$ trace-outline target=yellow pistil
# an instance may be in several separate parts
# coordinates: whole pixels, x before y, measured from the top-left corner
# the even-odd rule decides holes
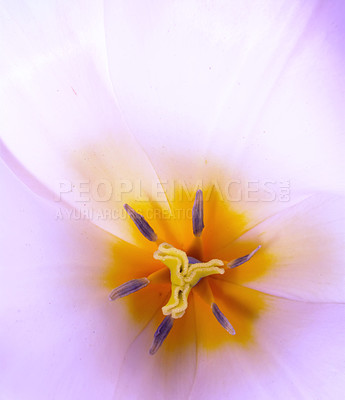
[[[217,274],[224,274],[224,268],[219,268],[224,266],[224,262],[218,259],[213,259],[205,263],[200,262],[190,263],[186,254],[184,251],[177,249],[167,243],[161,243],[153,256],[154,258],[163,262],[170,269],[171,289],[171,295],[167,304],[162,309],[163,315],[171,315],[174,319],[181,318],[184,314],[188,306],[188,296],[191,290],[199,281],[201,279],[207,276]]]

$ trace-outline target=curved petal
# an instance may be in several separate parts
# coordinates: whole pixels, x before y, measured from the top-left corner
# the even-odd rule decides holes
[[[198,367],[194,386],[190,396],[191,399],[207,399],[211,397],[219,399],[242,398],[270,399],[278,397],[284,400],[293,398],[304,399],[317,398],[324,399],[331,398],[340,399],[344,390],[343,372],[345,366],[343,324],[345,313],[345,305],[307,303],[275,298],[257,292],[251,299],[260,301],[263,297],[265,305],[255,323],[252,340],[240,344],[235,337],[243,333],[238,327],[235,336],[228,336],[227,344],[216,350],[212,350],[212,354],[201,346],[198,347]],[[212,340],[204,335],[202,329],[205,317],[201,310],[196,316],[200,343]],[[219,305],[231,315],[232,305],[220,301]],[[237,288],[232,285],[228,285],[229,296]],[[247,318],[244,313],[241,318]]]
[[[224,279],[274,295],[300,300],[320,302],[345,302],[344,246],[345,234],[344,222],[345,218],[345,204],[344,197],[330,194],[316,194],[304,201],[268,219],[250,230],[240,238],[219,251],[218,257],[226,257],[233,259],[245,254],[248,249],[253,249],[253,243],[261,244],[262,248],[249,262],[233,270],[228,271]]]
[[[261,14],[256,18],[263,23],[261,30],[251,37],[255,39],[255,45],[247,46],[242,68],[238,69],[236,76],[236,83],[223,100],[223,105],[215,131],[215,136],[209,146],[211,155],[225,159],[231,150],[232,157],[229,161],[229,169],[234,175],[240,169],[247,175],[243,177],[248,181],[259,181],[262,186],[266,182],[278,183],[286,181],[293,191],[331,190],[344,192],[342,173],[345,163],[341,150],[344,146],[344,132],[345,121],[342,104],[345,100],[345,81],[342,65],[342,59],[345,48],[344,39],[344,28],[341,22],[345,11],[344,1],[335,1],[331,3],[313,1],[307,2],[277,2],[282,5],[268,17],[270,21],[265,20]]]
[[[119,370],[123,344],[131,335],[133,328],[124,312],[123,306],[114,307],[108,300],[108,291],[102,279],[103,272],[113,260],[112,247],[114,238],[85,220],[73,221],[56,220],[57,207],[33,194],[0,162],[1,181],[6,189],[2,192],[0,212],[2,222],[7,228],[1,230],[0,275],[1,296],[0,317],[0,348],[2,371],[0,379],[1,393],[8,398],[32,398],[43,399],[50,398],[52,394],[59,398],[111,398],[114,378]]]
[[[246,176],[245,162],[235,156],[241,148],[236,145],[242,138],[237,129],[233,129],[233,123],[239,115],[234,116],[220,129],[217,123],[223,109],[229,110],[223,103],[226,99],[234,106],[238,101],[237,96],[232,94],[231,88],[237,87],[236,77],[244,63],[248,64],[243,80],[251,75],[256,63],[250,58],[252,47],[258,42],[260,47],[254,55],[259,53],[267,36],[267,26],[274,30],[281,22],[283,12],[277,2],[271,2],[268,7],[273,9],[270,14],[263,6],[244,3],[230,2],[212,5],[174,2],[159,4],[148,2],[141,6],[135,3],[108,1],[105,10],[105,28],[110,76],[123,115],[131,131],[148,154],[166,192],[172,209],[177,213],[190,207],[189,203],[176,201],[177,193],[180,188],[186,192],[190,203],[199,187],[209,188],[214,185],[220,192],[221,200],[232,201],[235,213],[247,213],[248,220],[237,235],[288,205],[286,201],[280,201],[280,185],[270,185],[270,175]],[[246,107],[251,109],[256,100],[247,85],[243,90],[247,100]],[[273,51],[272,47],[266,50],[262,68],[268,64]],[[289,193],[290,204],[299,201],[304,194],[297,193],[293,198]],[[189,229],[190,221],[184,221],[183,230]],[[209,141],[214,144],[215,151],[208,149]],[[214,205],[212,201],[210,213],[214,217]],[[261,193],[255,193],[257,185]],[[285,35],[278,40],[285,41]],[[288,28],[293,29],[291,23]]]
[[[202,26],[198,27],[198,15],[195,20],[193,16],[194,11],[192,3],[168,2],[164,3],[145,2],[145,4],[107,1],[105,5],[105,27],[110,76],[123,114],[129,127],[149,156],[163,181],[171,184],[173,179],[189,181],[204,162],[203,157],[204,137],[209,134],[215,115],[212,99],[216,96],[222,86],[223,73],[213,74],[210,70],[213,62],[221,66],[223,59],[218,57],[219,52],[213,40],[207,37],[207,32],[202,32]]]
[[[196,355],[194,318],[184,318],[175,320],[174,325],[170,333],[160,349],[154,356],[150,355],[147,348],[147,344],[152,342],[153,335],[152,334],[158,326],[157,322],[157,315],[159,320],[163,318],[160,308],[154,321],[150,321],[132,342],[126,350],[116,384],[114,391],[114,399],[140,399],[144,398],[157,399],[163,398],[168,400],[178,398],[182,399],[187,398],[192,388],[195,375],[197,360]],[[176,348],[176,336],[183,331],[189,337],[182,337],[179,348]],[[193,304],[187,312],[194,313]],[[186,347],[182,345],[188,343]]]
[[[212,180],[232,179],[263,184],[288,181],[295,190],[343,188],[341,175],[344,168],[344,160],[341,153],[344,143],[343,131],[345,122],[341,104],[344,104],[345,83],[341,59],[344,49],[342,17],[344,13],[344,2],[321,3],[315,0],[306,2],[294,1],[241,2],[191,3],[172,2],[161,4],[146,2],[142,5],[108,1],[106,5],[106,36],[111,79],[127,123],[150,157],[162,181],[177,179],[190,185],[212,174]],[[225,165],[224,178],[215,174],[210,166]]]
[[[90,3],[88,7],[73,7],[67,2],[60,2],[55,8],[52,4],[47,6],[9,2],[4,8],[1,29],[1,47],[5,59],[1,71],[1,103],[2,137],[8,149],[31,173],[56,194],[56,201],[66,200],[98,225],[111,232],[129,240],[131,237],[122,207],[126,201],[154,196],[159,181],[146,156],[128,132],[120,114],[108,78],[103,21],[103,8],[101,3]]]

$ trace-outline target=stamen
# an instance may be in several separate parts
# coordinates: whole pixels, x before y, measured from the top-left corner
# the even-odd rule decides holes
[[[130,217],[144,237],[151,241],[155,242],[157,240],[157,236],[156,234],[152,228],[148,223],[143,216],[138,213],[132,208],[127,204],[125,204],[124,207],[126,211]]]
[[[227,267],[232,269],[250,260],[254,255],[261,247],[261,245],[258,246],[258,247],[249,254],[245,256],[238,258],[232,261],[227,264]]]
[[[149,279],[145,278],[142,278],[138,279],[134,279],[127,282],[123,284],[112,290],[112,291],[109,295],[109,299],[113,301],[119,298],[121,298],[133,293],[145,287],[150,283]]]
[[[150,355],[154,355],[158,350],[169,333],[173,325],[174,320],[173,319],[171,315],[166,316],[164,319],[157,329],[154,335],[154,339],[151,347],[149,351]]]
[[[202,190],[199,189],[196,193],[195,200],[192,211],[193,233],[196,237],[202,236],[201,235],[201,234],[204,228],[203,215],[203,194]]]
[[[216,303],[212,303],[211,307],[212,309],[212,311],[217,320],[227,332],[233,335],[235,334],[235,330],[234,329],[228,320],[225,316],[220,310]]]

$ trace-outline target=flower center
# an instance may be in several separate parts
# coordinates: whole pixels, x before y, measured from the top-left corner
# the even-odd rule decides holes
[[[166,316],[158,327],[154,335],[154,339],[149,353],[154,355],[160,347],[172,328],[175,320],[180,319],[185,313],[188,307],[188,297],[193,288],[207,305],[208,304],[215,318],[228,333],[234,335],[235,331],[226,317],[221,311],[216,303],[210,286],[207,277],[224,274],[226,270],[235,268],[248,261],[262,247],[259,246],[248,254],[229,261],[217,259],[212,259],[206,263],[198,260],[202,254],[201,237],[204,227],[203,193],[199,189],[196,194],[192,212],[192,218],[194,241],[188,252],[192,256],[187,256],[187,253],[161,240],[143,216],[139,214],[126,203],[124,207],[130,217],[142,235],[148,240],[156,244],[159,248],[153,253],[153,258],[162,262],[166,266],[146,276],[138,279],[132,279],[113,289],[109,296],[110,300],[115,300],[141,290],[150,284],[170,284],[171,291],[169,300],[162,308],[162,313]]]

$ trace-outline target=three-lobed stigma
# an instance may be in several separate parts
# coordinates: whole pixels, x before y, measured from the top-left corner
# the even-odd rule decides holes
[[[173,326],[174,320],[183,316],[188,306],[188,297],[192,289],[202,280],[203,284],[203,290],[198,292],[209,305],[214,316],[224,329],[231,335],[235,334],[235,330],[226,317],[221,311],[215,302],[212,291],[207,281],[203,279],[208,276],[218,274],[224,274],[225,269],[233,269],[250,260],[261,247],[260,245],[250,253],[234,260],[226,261],[215,259],[206,262],[202,262],[195,258],[187,255],[184,251],[178,249],[167,243],[159,241],[157,236],[153,229],[142,215],[138,214],[133,208],[126,204],[123,206],[138,229],[146,239],[157,243],[159,249],[153,253],[153,258],[162,262],[166,266],[146,277],[131,280],[113,289],[109,296],[109,300],[115,300],[133,293],[146,287],[151,283],[160,282],[166,278],[167,267],[170,273],[171,295],[167,304],[162,308],[162,312],[165,317],[155,332],[153,342],[149,352],[152,355],[156,353],[166,338]],[[201,190],[197,190],[192,211],[193,233],[198,244],[201,245],[200,237],[204,228],[203,215],[204,215],[203,204],[203,194]]]
[[[223,261],[215,259],[205,263],[198,262],[194,263],[190,263],[188,258],[185,252],[174,247],[167,243],[162,243],[152,257],[161,261],[170,269],[171,287],[171,296],[167,304],[162,309],[163,315],[171,315],[174,319],[183,317],[188,305],[188,296],[192,288],[204,277],[215,274],[224,274],[224,268],[219,268],[225,265]]]

